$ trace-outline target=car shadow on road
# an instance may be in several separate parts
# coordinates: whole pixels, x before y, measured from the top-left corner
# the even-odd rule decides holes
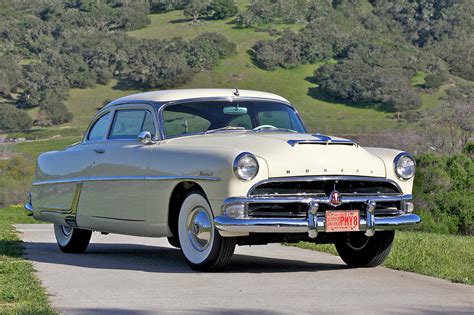
[[[115,244],[99,243],[91,244],[85,254],[73,254],[61,253],[56,243],[33,242],[35,243],[25,243],[26,259],[36,262],[75,266],[84,268],[130,270],[157,273],[194,273],[186,264],[179,249],[166,247],[130,244]],[[249,255],[235,254],[224,271],[228,273],[263,273],[302,272],[309,271],[314,272],[332,270],[347,269],[348,267],[343,264],[317,263],[298,260],[264,257]]]
[[[230,315],[278,315],[287,314],[284,312],[273,311],[262,309],[252,309],[244,308],[238,309],[216,308],[205,308],[207,309],[185,310],[180,309],[176,310],[170,309],[162,310],[158,313],[165,314],[172,314],[195,315],[219,315],[223,314]],[[111,314],[118,315],[140,315],[157,314],[157,311],[137,310],[128,309],[110,308],[68,308],[61,310],[68,314],[102,314],[107,315]]]

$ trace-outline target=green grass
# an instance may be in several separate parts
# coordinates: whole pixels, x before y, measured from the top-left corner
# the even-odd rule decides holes
[[[35,271],[31,263],[22,258],[23,250],[21,243],[15,230],[12,225],[15,223],[35,223],[36,221],[30,217],[26,216],[25,211],[19,206],[13,206],[8,208],[0,209],[0,314],[55,314],[54,310],[49,305],[47,295],[40,282],[35,275]]]
[[[411,82],[412,86],[418,87],[422,87],[423,86],[425,82],[425,78],[427,74],[428,73],[422,72],[418,72],[412,77]]]
[[[81,137],[77,137],[60,138],[56,139],[52,139],[42,140],[30,142],[24,142],[5,144],[2,145],[6,151],[10,150],[11,152],[15,152],[25,154],[32,157],[36,159],[39,154],[48,151],[61,150],[73,143],[81,140]]]
[[[69,98],[66,101],[66,106],[73,115],[73,120],[66,125],[78,128],[84,131],[99,108],[101,108],[105,100],[113,100],[123,96],[140,92],[137,90],[120,90],[117,86],[117,80],[112,80],[108,85],[97,85],[91,88],[83,89],[71,89]]]
[[[7,138],[25,138],[28,140],[39,140],[52,138],[69,137],[78,137],[82,136],[86,128],[61,126],[63,127],[52,127],[32,129],[27,131],[17,132],[12,132],[7,134]]]
[[[455,282],[474,285],[474,237],[417,232],[408,231],[404,232],[396,232],[395,241],[390,255],[384,263],[384,266],[394,269],[408,271],[449,280]],[[326,252],[331,254],[338,255],[333,244],[317,244],[301,242],[294,246],[302,248]]]

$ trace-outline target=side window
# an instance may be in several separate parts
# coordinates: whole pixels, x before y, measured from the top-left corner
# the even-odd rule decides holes
[[[115,115],[110,134],[108,139],[135,139],[142,130],[150,131],[153,135],[155,130],[152,116],[148,111],[142,110],[118,110]]]
[[[109,122],[110,117],[110,113],[107,113],[100,118],[95,122],[88,135],[88,140],[90,141],[101,140],[104,136],[107,130],[107,129]]]
[[[272,125],[281,128],[293,129],[294,128],[290,117],[287,111],[266,111],[264,112],[260,112],[258,113],[258,117],[260,125]]]

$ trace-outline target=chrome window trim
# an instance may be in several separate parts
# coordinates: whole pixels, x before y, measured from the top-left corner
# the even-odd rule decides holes
[[[217,177],[207,176],[194,176],[189,176],[110,176],[88,177],[83,177],[64,179],[52,180],[48,180],[36,182],[32,184],[33,186],[50,185],[57,184],[80,183],[86,182],[107,181],[156,181],[179,180],[209,181],[221,181],[221,178]]]
[[[106,139],[106,135],[110,132],[109,131],[113,117],[113,110],[108,109],[106,110],[102,110],[98,112],[91,122],[87,128],[81,143],[95,143],[103,141]],[[89,140],[89,135],[96,122],[100,119],[107,114],[112,114],[112,117],[109,122],[107,126],[106,131],[102,139],[96,140]]]
[[[252,196],[252,192],[259,186],[265,184],[275,182],[298,182],[321,181],[330,180],[351,181],[349,180],[356,181],[384,182],[387,182],[395,186],[399,191],[402,195],[403,191],[396,181],[382,177],[377,177],[355,176],[343,176],[333,175],[335,176],[327,175],[323,175],[321,176],[306,176],[284,177],[277,177],[265,179],[258,182],[253,185],[248,191],[247,196]]]
[[[194,98],[172,101],[167,102],[163,103],[156,103],[157,105],[160,134],[161,139],[169,139],[179,137],[187,136],[191,135],[204,134],[204,132],[196,132],[196,133],[167,137],[165,133],[164,127],[164,123],[163,112],[166,107],[178,104],[197,102],[216,101],[226,101],[230,102],[239,101],[270,101],[280,103],[288,107],[295,112],[296,116],[300,121],[304,132],[307,132],[306,128],[297,111],[291,103],[276,99],[255,97],[208,97],[210,98],[204,97],[206,98]]]
[[[147,107],[142,107],[137,105],[129,104],[133,106],[126,106],[119,108],[114,109],[111,124],[108,131],[107,136],[105,140],[108,141],[114,141],[118,140],[125,141],[123,140],[130,141],[136,141],[138,136],[137,134],[134,138],[123,138],[111,139],[110,137],[112,130],[117,114],[119,111],[142,110],[146,112],[149,112],[152,116],[153,121],[154,125],[154,138],[158,137],[159,131],[157,126],[156,113],[153,107],[153,106],[146,104],[149,106]]]
[[[112,120],[110,123],[109,129],[107,133],[106,141],[114,141],[118,140],[121,141],[125,140],[129,141],[132,140],[136,140],[137,138],[131,139],[133,138],[123,139],[111,139],[109,138],[112,126],[116,116],[117,111],[126,110],[144,110],[149,112],[152,116],[155,127],[154,131],[155,135],[154,137],[156,140],[160,140],[160,131],[159,122],[156,113],[155,106],[151,104],[143,102],[129,102],[131,103],[126,103],[114,105],[113,110],[113,115]]]
[[[112,124],[115,117],[115,111],[123,109],[142,109],[149,110],[152,115],[155,125],[155,137],[157,140],[161,140],[160,134],[161,134],[160,130],[159,121],[156,110],[156,105],[157,103],[141,101],[134,101],[132,102],[128,102],[117,104],[107,105],[98,111],[87,128],[82,139],[81,144],[86,143],[95,143],[103,141],[128,140],[131,139],[108,139],[108,135],[109,135]],[[99,118],[108,113],[112,113],[112,117],[107,128],[105,136],[101,140],[91,141],[88,140],[88,136],[91,128]]]

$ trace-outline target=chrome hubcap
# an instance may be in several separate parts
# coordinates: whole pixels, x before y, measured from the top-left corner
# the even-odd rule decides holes
[[[200,207],[197,207],[189,214],[188,219],[188,236],[192,246],[198,251],[204,251],[208,246],[211,239],[211,219],[208,214],[206,210]]]
[[[70,236],[72,232],[73,228],[72,228],[68,226],[61,226],[61,229],[64,235],[66,236]]]

